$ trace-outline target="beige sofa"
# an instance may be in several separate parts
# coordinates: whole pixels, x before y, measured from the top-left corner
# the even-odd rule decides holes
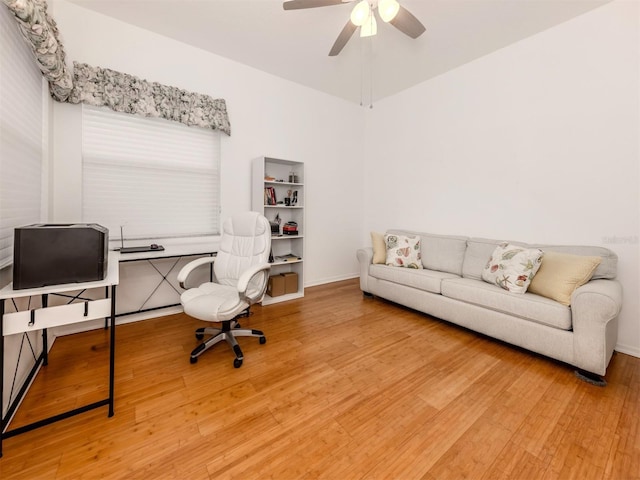
[[[360,269],[360,287],[364,293],[377,296],[574,366],[586,374],[605,375],[617,338],[617,318],[622,302],[622,288],[616,277],[617,257],[614,252],[602,247],[574,246],[530,245],[520,242],[509,243],[547,251],[601,257],[601,261],[589,282],[573,291],[569,306],[533,293],[513,293],[482,280],[482,272],[496,247],[502,241],[395,230],[386,233],[420,237],[422,270],[373,263],[373,248],[363,248],[356,251]]]

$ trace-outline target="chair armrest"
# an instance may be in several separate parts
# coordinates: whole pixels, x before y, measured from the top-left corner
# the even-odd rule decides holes
[[[246,294],[250,281],[258,274],[264,271],[267,272],[271,268],[271,264],[267,263],[258,264],[251,267],[243,272],[240,277],[237,284],[237,289],[239,294],[241,298],[248,298]],[[267,281],[265,284],[261,295],[263,295],[266,288]],[[252,301],[255,299],[251,299]]]
[[[210,264],[215,262],[216,257],[203,257],[192,261],[185,265],[180,271],[177,276],[177,280],[181,288],[185,289],[187,288],[185,285],[186,280],[193,270],[203,265]]]

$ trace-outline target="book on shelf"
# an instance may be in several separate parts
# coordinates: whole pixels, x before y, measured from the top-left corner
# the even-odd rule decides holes
[[[289,262],[302,260],[303,259],[299,256],[292,254],[288,254],[284,255],[274,256],[274,261],[277,262]]]
[[[274,187],[265,187],[264,190],[264,204],[267,205],[276,205],[277,203],[275,189]]]

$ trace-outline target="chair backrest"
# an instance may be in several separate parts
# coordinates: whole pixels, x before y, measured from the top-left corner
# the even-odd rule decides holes
[[[226,285],[236,285],[241,274],[248,268],[254,265],[268,262],[271,245],[271,231],[269,222],[265,217],[255,212],[246,212],[229,217],[223,224],[221,239],[214,266],[214,274],[218,283]],[[254,288],[261,288],[261,285],[250,285],[250,291]]]

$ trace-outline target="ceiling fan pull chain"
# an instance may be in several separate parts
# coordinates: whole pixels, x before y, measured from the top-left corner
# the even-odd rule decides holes
[[[360,49],[360,87],[360,106],[363,107],[364,105],[364,77],[365,61],[364,42],[360,41],[359,43]]]
[[[369,108],[372,109],[373,107],[373,101],[374,81],[374,70],[373,65],[374,61],[373,48],[373,37],[371,37],[370,40],[370,103]]]

